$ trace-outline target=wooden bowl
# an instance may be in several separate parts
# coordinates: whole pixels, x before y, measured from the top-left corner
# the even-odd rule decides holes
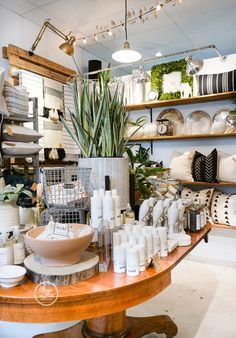
[[[94,232],[93,228],[87,225],[90,229],[89,234],[80,237],[69,239],[68,238],[56,240],[39,239],[35,238],[40,235],[45,229],[45,226],[40,226],[30,230],[26,234],[26,242],[37,255],[40,256],[42,263],[48,266],[56,266],[54,267],[62,266],[66,266],[75,264],[79,262],[81,257],[81,253],[87,249],[91,242],[93,237]],[[79,224],[73,224],[78,230],[85,225]]]

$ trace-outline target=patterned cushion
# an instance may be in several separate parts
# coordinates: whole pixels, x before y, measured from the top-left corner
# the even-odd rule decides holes
[[[9,116],[9,112],[8,112],[4,96],[3,96],[4,80],[4,75],[5,71],[2,69],[0,69],[0,112],[2,112],[5,116]]]
[[[19,156],[25,155],[26,157],[29,156],[36,154],[43,148],[38,145],[39,144],[33,143],[13,142],[7,141],[3,141],[1,145],[2,147],[3,154],[12,156],[21,155]]]
[[[210,214],[210,209],[212,197],[214,190],[214,188],[204,189],[198,191],[194,191],[189,188],[183,188],[182,192],[181,193],[181,198],[186,199],[193,199],[193,202],[202,204],[205,206],[206,214],[207,221],[212,222],[212,220]]]
[[[231,71],[218,74],[212,74],[196,75],[197,85],[198,83],[198,95],[202,95],[218,93],[231,91],[235,91],[236,89],[236,70]]]
[[[196,151],[193,160],[192,171],[194,180],[196,181],[205,182],[218,182],[217,177],[217,150],[215,149],[207,156],[206,156]]]
[[[5,99],[8,111],[12,116],[20,116],[20,117],[29,115],[28,114],[28,96],[27,91],[24,87],[18,86],[14,86],[10,83],[6,81],[4,83],[4,87],[3,92]]]
[[[211,207],[211,214],[213,222],[217,224],[223,224],[227,225],[236,226],[236,195],[228,195],[218,191],[215,191],[213,195]]]
[[[2,136],[2,140],[6,141],[25,142],[35,142],[40,138],[43,136],[43,135],[34,130],[33,129],[24,127],[19,125],[9,124],[4,124],[3,127]]]

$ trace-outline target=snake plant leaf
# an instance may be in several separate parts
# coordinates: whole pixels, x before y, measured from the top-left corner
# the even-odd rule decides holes
[[[105,156],[118,157],[122,156],[125,151],[125,147],[128,141],[124,137],[129,120],[129,112],[124,109],[124,86],[119,82],[115,84],[110,82],[110,72],[109,69],[99,74],[97,83],[84,78],[83,82],[81,94],[79,94],[78,83],[74,81],[73,88],[74,109],[70,112],[70,122],[63,118],[61,120],[66,130],[81,150],[82,156],[87,157]]]

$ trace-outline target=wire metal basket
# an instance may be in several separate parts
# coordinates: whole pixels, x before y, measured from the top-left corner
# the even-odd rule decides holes
[[[90,176],[91,168],[79,168],[76,166],[67,166],[65,167],[43,168],[41,170],[41,181],[43,185],[44,202],[49,208],[53,207],[62,208],[72,208],[85,209],[89,207],[89,203],[92,190],[90,182]]]
[[[53,208],[49,208],[45,210],[41,213],[40,220],[40,225],[44,226],[50,223],[48,222],[54,220],[52,221],[65,224],[74,223],[81,224],[85,224],[85,211],[80,209],[75,208],[73,209],[63,209]]]

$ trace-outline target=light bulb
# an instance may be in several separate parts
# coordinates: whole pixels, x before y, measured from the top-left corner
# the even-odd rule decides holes
[[[113,34],[114,33],[110,30],[107,31],[108,36],[112,36]]]
[[[160,4],[158,3],[156,7],[156,10],[159,11],[162,9],[162,4]]]
[[[94,38],[93,36],[95,42],[96,41],[98,40],[97,34],[94,34]]]
[[[155,55],[155,56],[160,57],[163,55],[159,50]]]
[[[87,42],[86,38],[84,36],[82,40],[85,45]]]

